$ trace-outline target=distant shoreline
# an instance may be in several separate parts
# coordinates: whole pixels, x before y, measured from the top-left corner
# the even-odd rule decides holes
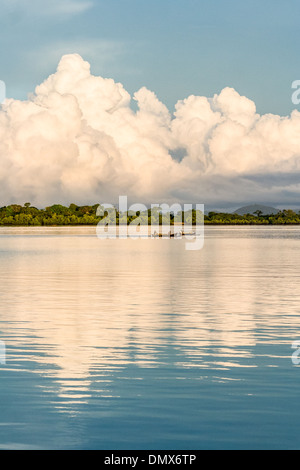
[[[209,227],[251,227],[249,226],[258,227],[269,227],[280,226],[284,227],[293,226],[300,226],[300,222],[298,223],[250,223],[216,223],[204,222],[204,226]],[[56,225],[52,224],[42,225],[27,225],[9,224],[5,225],[0,223],[0,231],[2,227],[3,228],[58,228],[80,228],[97,227],[98,224],[62,224]],[[158,227],[164,228],[180,227],[184,227],[184,224],[173,224],[169,225],[162,225]],[[141,225],[141,227],[146,227],[150,228],[155,226],[153,225]],[[192,224],[185,224],[191,227],[201,226],[199,225]],[[117,224],[117,228],[119,227]]]
[[[14,204],[0,208],[0,227],[72,227],[105,225],[114,226],[138,225],[146,227],[157,226],[166,227],[170,226],[173,227],[185,225],[194,226],[198,225],[213,226],[284,226],[296,226],[300,225],[300,212],[297,213],[292,210],[285,210],[279,211],[275,214],[264,215],[261,210],[257,210],[253,213],[244,214],[230,213],[210,212],[206,214],[198,210],[193,209],[185,212],[182,211],[175,214],[172,212],[163,212],[157,208],[149,209],[142,212],[134,212],[130,210],[127,212],[119,212],[117,208],[112,207],[108,209],[98,204],[90,206],[80,206],[73,204],[67,207],[57,204],[43,209],[33,208],[29,202],[22,205]]]

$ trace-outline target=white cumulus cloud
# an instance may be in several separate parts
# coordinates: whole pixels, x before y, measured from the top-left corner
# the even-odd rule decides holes
[[[119,195],[125,195],[140,202],[185,201],[218,204],[259,200],[264,202],[295,201],[300,192],[300,113],[295,111],[288,117],[269,115],[259,116],[253,102],[229,87],[211,98],[191,96],[177,104],[173,115],[153,92],[144,87],[131,96],[119,82],[90,74],[90,65],[77,54],[69,54],[62,58],[55,73],[39,86],[28,101],[6,100],[0,112],[0,199],[3,204],[28,201],[40,206],[56,202],[77,203],[116,202]],[[173,156],[179,151],[182,156],[180,161]],[[137,110],[133,111],[132,100],[136,100]]]
[[[15,11],[22,12],[26,14],[42,16],[63,15],[70,15],[79,14],[84,12],[88,10],[93,7],[93,2],[89,0],[53,0],[49,1],[41,0],[0,0],[0,6],[2,7],[2,11]]]

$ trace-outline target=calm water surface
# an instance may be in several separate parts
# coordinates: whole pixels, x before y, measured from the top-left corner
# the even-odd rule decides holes
[[[187,252],[183,240],[97,240],[94,228],[0,229],[0,339],[6,343],[6,365],[0,365],[0,448],[9,449],[186,449],[300,449],[300,411],[299,402],[300,368],[292,364],[292,343],[300,338],[300,228],[227,227],[206,229],[205,247],[201,251]]]

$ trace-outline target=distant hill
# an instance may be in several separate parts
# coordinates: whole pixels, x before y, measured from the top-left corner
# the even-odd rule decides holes
[[[256,215],[255,213],[258,211],[262,212],[262,215],[266,215],[277,214],[281,211],[280,210],[273,207],[266,206],[264,205],[255,204],[247,206],[246,206],[239,209],[234,212],[235,214],[240,215],[244,215],[249,214]]]

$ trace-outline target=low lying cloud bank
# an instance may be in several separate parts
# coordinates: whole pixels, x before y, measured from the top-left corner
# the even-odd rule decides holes
[[[173,116],[152,91],[142,87],[132,98],[119,82],[91,75],[90,65],[76,53],[62,58],[55,73],[39,86],[27,101],[6,100],[0,111],[0,204],[29,201],[38,206],[54,203],[88,203],[117,202],[119,195],[126,195],[133,201],[151,203],[164,201],[195,202],[223,206],[255,201],[292,204],[296,203],[300,190],[300,113],[296,109],[288,118],[272,115],[257,115],[255,103],[228,87],[212,98],[193,96],[178,102]],[[132,99],[137,102],[137,111],[133,110]]]

